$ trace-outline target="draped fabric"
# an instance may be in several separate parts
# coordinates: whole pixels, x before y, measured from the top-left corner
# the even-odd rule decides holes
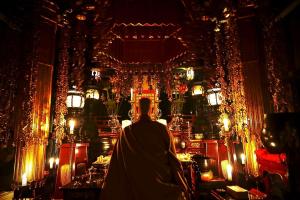
[[[183,192],[187,193],[188,188],[183,173],[182,167],[175,154],[175,149],[171,138],[165,126],[157,122],[152,121],[148,116],[142,116],[139,121],[130,126],[125,128],[124,132],[120,136],[115,146],[112,156],[107,176],[106,177],[101,196],[101,200],[174,200],[180,199]]]

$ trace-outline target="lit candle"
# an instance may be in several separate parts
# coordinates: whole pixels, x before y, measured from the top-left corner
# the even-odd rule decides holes
[[[241,158],[241,164],[243,164],[244,166],[245,162],[245,154],[242,153],[240,156]]]
[[[55,161],[56,166],[60,165],[59,164],[59,158],[56,158]]]
[[[49,160],[49,166],[51,170],[53,167],[54,162],[54,158],[52,156]]]
[[[204,167],[207,168],[208,166],[207,159],[205,159],[204,162]]]
[[[131,97],[131,101],[133,101],[133,88],[130,89]]]
[[[227,177],[228,181],[232,181],[232,168],[231,164],[227,164]]]
[[[26,186],[27,184],[27,176],[26,171],[22,176],[22,186]]]
[[[230,120],[228,118],[224,118],[223,120],[224,128],[225,131],[229,131],[229,126]]]
[[[75,120],[74,119],[70,119],[69,121],[70,133],[70,134],[74,134]]]

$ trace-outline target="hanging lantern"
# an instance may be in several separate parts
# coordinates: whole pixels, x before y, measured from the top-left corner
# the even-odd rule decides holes
[[[198,84],[195,84],[192,88],[192,96],[201,95],[204,93],[204,89],[202,85]]]
[[[101,72],[100,68],[92,68],[91,71],[91,76],[95,78],[95,80],[100,80],[101,78]]]
[[[194,72],[193,67],[189,67],[188,69],[187,67],[186,75],[186,79],[189,80],[193,80],[194,78]]]
[[[86,99],[94,99],[99,100],[100,97],[99,92],[96,88],[89,88],[88,90],[87,88],[86,95]]]
[[[66,103],[67,107],[70,108],[83,108],[84,104],[84,100],[83,93],[77,90],[76,91],[76,86],[73,86],[68,92]]]
[[[220,105],[222,103],[221,88],[214,88],[207,90],[208,95],[207,96],[207,97],[209,105],[213,106],[218,105]]]

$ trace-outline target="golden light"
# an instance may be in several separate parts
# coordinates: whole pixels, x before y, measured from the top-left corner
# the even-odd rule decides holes
[[[224,131],[228,131],[230,130],[231,122],[229,118],[228,114],[224,113],[222,114],[221,115],[219,120],[223,125]]]
[[[188,69],[187,67],[186,75],[186,79],[189,80],[193,80],[194,78],[194,71],[193,67],[189,67]]]
[[[81,21],[85,21],[86,20],[86,16],[82,14],[78,14],[77,13],[76,18]]]
[[[70,119],[69,122],[70,134],[74,134],[74,130],[76,122],[74,119]]]
[[[201,95],[204,93],[204,89],[202,85],[194,85],[192,89],[192,96]]]
[[[276,143],[274,142],[270,142],[270,146],[275,147],[276,147]]]
[[[241,164],[243,164],[244,165],[246,160],[245,155],[243,152],[240,156],[241,160]]]
[[[94,10],[95,10],[95,6],[93,5],[87,5],[86,4],[85,9],[89,11]]]
[[[91,70],[92,74],[91,74],[94,78],[95,76],[96,81],[97,80],[101,79],[101,72],[100,68],[92,68]]]
[[[201,172],[201,180],[204,181],[209,181],[213,179],[213,173],[210,169],[208,172]]]
[[[208,96],[207,94],[207,98],[209,105],[213,106],[218,105],[220,105],[222,102],[221,88],[213,88],[208,90],[207,89]]]
[[[223,126],[225,131],[229,131],[230,121],[228,118],[223,118]]]
[[[233,157],[234,161],[236,162],[237,161],[237,157],[235,153],[234,152]]]
[[[25,186],[27,185],[27,173],[26,172],[22,174],[22,184],[20,185]]]
[[[180,147],[183,149],[187,148],[186,147],[186,142],[185,141],[181,141],[180,143]]]
[[[98,100],[100,97],[99,93],[97,89],[91,89],[93,88],[89,89],[86,91],[86,99],[94,99]]]
[[[49,160],[49,168],[52,169],[53,167],[54,162],[54,158],[52,156]]]
[[[60,165],[59,164],[59,158],[56,158],[55,161],[56,166]]]
[[[232,181],[232,172],[233,168],[232,168],[231,164],[228,163],[226,168],[227,172],[227,179],[228,181]]]
[[[111,142],[112,140],[112,145],[115,145],[117,141],[117,139],[116,138],[112,138]]]

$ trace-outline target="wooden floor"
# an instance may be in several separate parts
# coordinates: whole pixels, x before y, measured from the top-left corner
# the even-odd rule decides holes
[[[10,192],[0,192],[0,200],[12,200],[13,198],[13,191],[8,191]]]

